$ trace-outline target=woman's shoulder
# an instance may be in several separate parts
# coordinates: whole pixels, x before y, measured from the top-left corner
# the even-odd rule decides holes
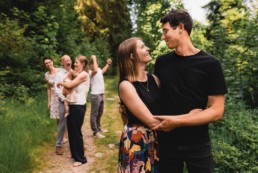
[[[47,71],[46,73],[45,71],[45,75],[44,73],[45,77],[49,75],[49,71]]]
[[[89,73],[85,71],[83,71],[79,73],[77,77],[79,77],[83,79],[88,79],[89,77]]]
[[[127,80],[124,80],[120,82],[119,85],[119,89],[128,89],[132,87],[133,87],[132,83]]]

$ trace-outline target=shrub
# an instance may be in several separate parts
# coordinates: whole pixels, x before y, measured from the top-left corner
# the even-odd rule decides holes
[[[246,107],[244,103],[237,101],[231,100],[226,104],[224,116],[222,120],[212,124],[210,130],[213,142],[213,146],[215,165],[217,172],[228,172],[232,173],[243,172],[257,172],[258,170],[257,162],[258,158],[258,152],[257,147],[258,137],[257,110],[249,109]]]

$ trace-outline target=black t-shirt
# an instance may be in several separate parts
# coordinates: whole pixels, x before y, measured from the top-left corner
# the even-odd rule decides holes
[[[150,111],[153,115],[158,114],[159,111],[158,110],[157,102],[159,97],[159,89],[153,76],[149,74],[147,74],[148,80],[147,82],[140,82],[138,81],[132,82],[132,84],[135,88],[137,93],[146,106]],[[144,123],[131,113],[129,109],[125,106],[126,110],[126,115],[128,119],[128,124],[137,124],[145,126]],[[123,104],[122,100],[121,103]]]
[[[154,72],[160,80],[161,84],[161,98],[159,106],[161,111],[160,114],[171,115],[176,115],[188,113],[191,110],[197,108],[206,109],[209,95],[218,95],[227,93],[227,90],[221,65],[217,58],[203,51],[201,51],[194,55],[190,56],[179,56],[174,51],[161,56],[157,59],[155,66],[155,70]],[[203,126],[184,127],[180,127],[168,133],[159,132],[159,139],[161,139],[160,143],[175,144],[196,144],[209,141],[208,125],[201,125]]]

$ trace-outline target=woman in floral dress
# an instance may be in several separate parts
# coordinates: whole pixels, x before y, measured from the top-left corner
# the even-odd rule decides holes
[[[53,60],[49,57],[45,57],[43,60],[45,66],[48,70],[45,74],[45,78],[47,85],[47,90],[48,104],[48,108],[50,111],[50,118],[55,119],[59,119],[58,108],[58,96],[54,91],[54,80],[55,74],[61,69],[59,68],[54,67],[53,62]]]

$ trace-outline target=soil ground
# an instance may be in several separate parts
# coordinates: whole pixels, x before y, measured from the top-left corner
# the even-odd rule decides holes
[[[34,173],[85,173],[89,170],[90,170],[91,166],[94,161],[95,156],[94,156],[96,148],[93,143],[93,139],[92,132],[89,126],[89,125],[90,124],[85,122],[89,122],[89,116],[87,111],[82,129],[83,136],[84,140],[84,144],[86,148],[85,153],[88,162],[78,167],[74,167],[72,166],[73,162],[71,158],[70,157],[69,143],[64,144],[63,147],[63,151],[64,151],[63,155],[56,155],[55,152],[55,147],[51,148],[47,151],[46,152],[43,157],[43,161],[45,162],[43,168],[39,171],[34,171]]]

